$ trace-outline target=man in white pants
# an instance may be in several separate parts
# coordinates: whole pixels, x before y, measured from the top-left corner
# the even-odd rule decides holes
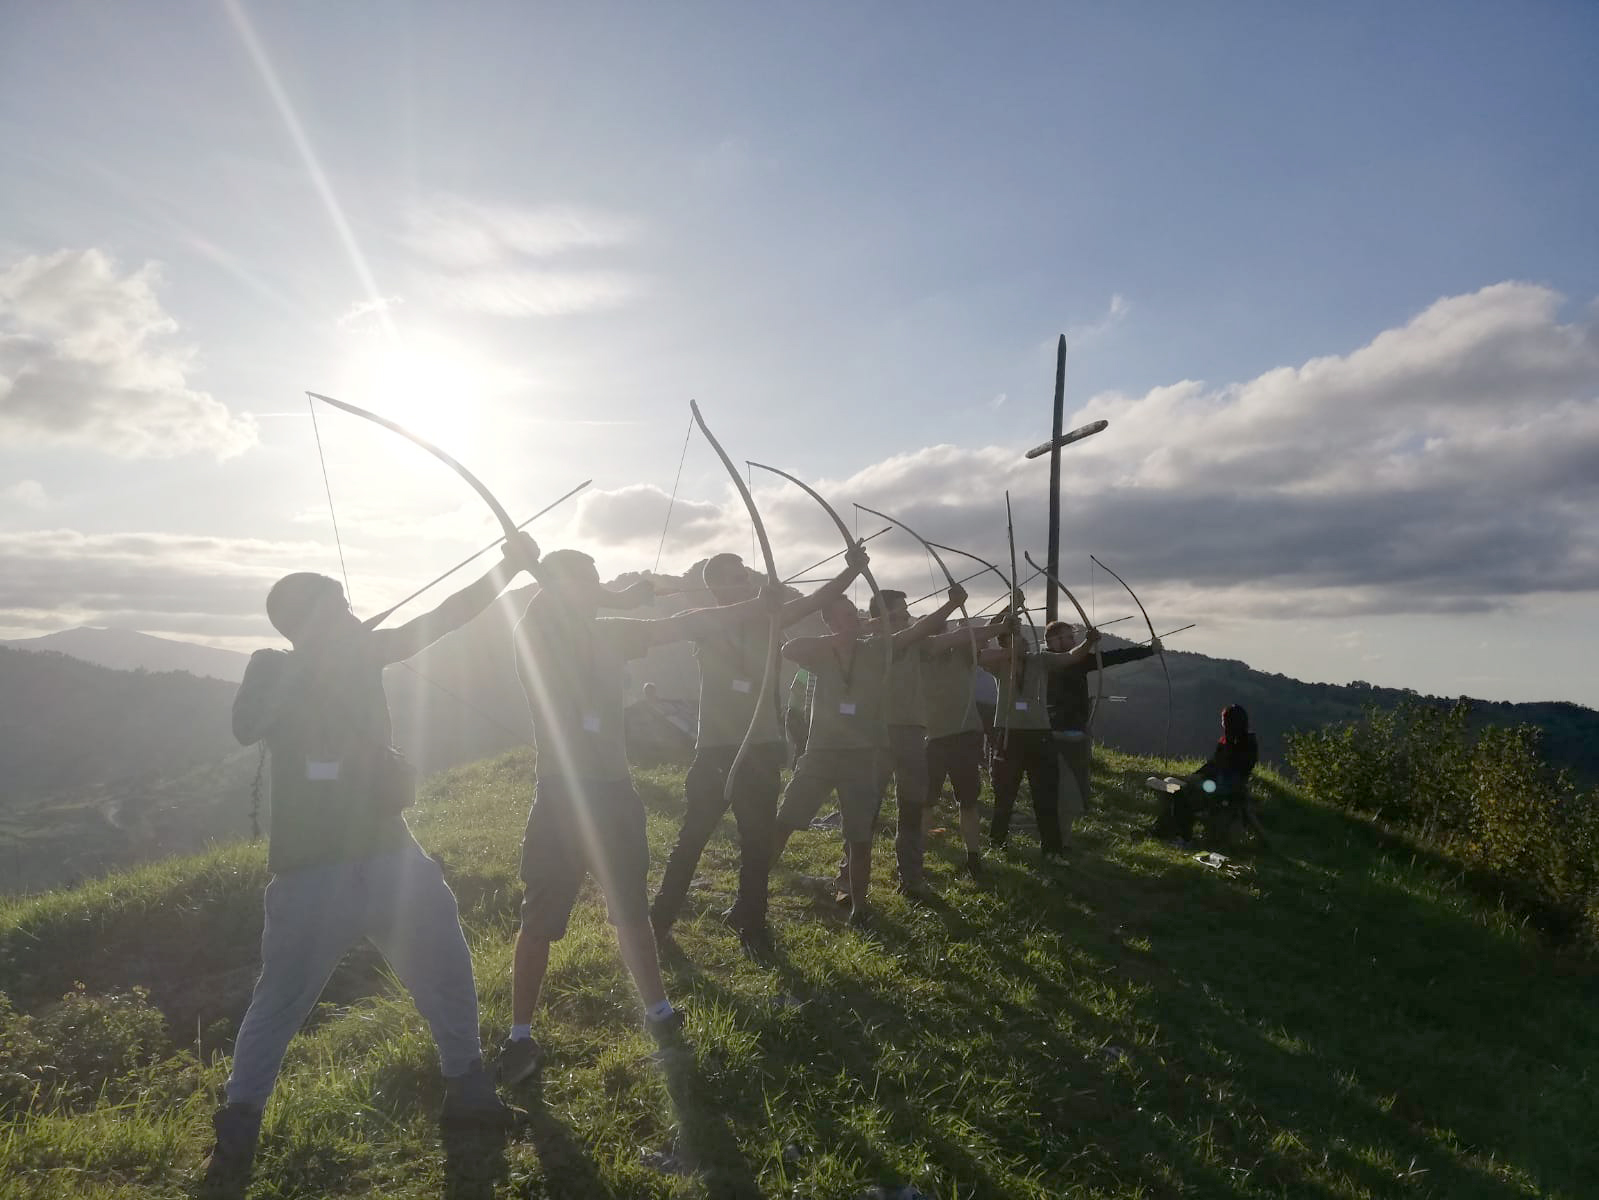
[[[370,630],[354,616],[337,580],[303,572],[280,579],[266,598],[269,620],[293,644],[293,651],[262,650],[252,656],[233,706],[233,731],[242,744],[264,743],[271,756],[272,804],[261,972],[236,1040],[225,1105],[215,1116],[216,1143],[205,1169],[205,1191],[212,1196],[242,1196],[248,1182],[263,1113],[289,1041],[307,1017],[344,952],[363,938],[371,939],[409,991],[434,1036],[446,1085],[442,1122],[505,1127],[511,1120],[481,1062],[476,993],[470,956],[453,896],[438,865],[414,841],[401,813],[415,792],[409,769],[390,745],[391,724],[382,682],[383,667],[410,657],[488,608],[524,562],[537,562],[537,546],[524,534],[496,568],[425,615],[394,629]]]

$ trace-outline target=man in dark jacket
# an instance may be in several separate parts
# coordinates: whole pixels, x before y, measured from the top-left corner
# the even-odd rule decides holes
[[[1050,721],[1063,766],[1063,782],[1059,805],[1064,841],[1069,844],[1073,821],[1086,811],[1090,797],[1090,771],[1092,740],[1087,730],[1091,707],[1088,683],[1089,676],[1096,669],[1094,659],[1088,659],[1071,666],[1052,670],[1048,681],[1047,700]],[[1104,668],[1141,660],[1155,654],[1161,647],[1158,639],[1147,646],[1133,646],[1102,652],[1100,659]],[[1067,621],[1052,621],[1046,628],[1046,644],[1051,651],[1069,650],[1078,631]],[[1068,778],[1075,783],[1075,789],[1064,781]]]

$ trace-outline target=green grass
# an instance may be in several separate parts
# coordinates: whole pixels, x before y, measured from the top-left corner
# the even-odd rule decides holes
[[[993,859],[986,887],[959,879],[954,831],[937,838],[929,859],[942,902],[912,908],[891,891],[892,848],[879,841],[876,932],[861,936],[805,877],[831,874],[837,834],[801,834],[772,880],[780,962],[756,967],[716,917],[735,885],[731,824],[711,846],[666,967],[673,997],[688,1010],[693,1056],[657,1066],[592,888],[557,951],[535,1031],[551,1052],[541,1088],[517,1096],[529,1118],[504,1146],[442,1146],[432,1117],[442,1093],[427,1031],[369,953],[351,956],[289,1058],[268,1115],[253,1196],[856,1197],[872,1185],[913,1183],[934,1197],[1578,1197],[1592,1195],[1599,1162],[1592,1126],[1599,1072],[1593,965],[1552,951],[1509,912],[1473,897],[1444,863],[1382,841],[1369,826],[1308,802],[1274,775],[1260,782],[1276,853],[1239,853],[1246,870],[1230,878],[1161,843],[1133,840],[1151,812],[1140,782],[1157,764],[1106,752],[1095,763],[1101,805],[1080,825],[1070,866],[1042,870],[1028,839],[1016,860]],[[249,992],[265,873],[260,848],[231,847],[0,907],[0,971],[17,1009],[48,1023],[52,999],[81,981],[84,996],[142,985],[172,1020],[171,1057],[130,1067],[93,1100],[38,1101],[29,1115],[0,1112],[0,1196],[180,1196],[205,1147],[228,1036]],[[527,759],[513,755],[435,780],[412,823],[425,847],[443,855],[473,941],[486,1037],[501,1037],[508,1019],[516,853],[530,789]],[[674,832],[680,774],[641,770],[657,871]],[[692,1170],[663,1172],[651,1156],[673,1150]],[[13,1071],[20,1051],[0,1036],[0,1072]],[[80,1020],[70,1038],[97,1036]]]

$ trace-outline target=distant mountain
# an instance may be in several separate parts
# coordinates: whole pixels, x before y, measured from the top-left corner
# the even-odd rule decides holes
[[[249,656],[235,652],[178,640],[154,636],[133,630],[97,627],[79,627],[28,639],[0,640],[0,644],[27,651],[53,651],[93,664],[118,670],[185,671],[193,675],[237,682],[241,678]]]
[[[234,742],[229,721],[234,684],[247,657],[125,631],[80,629],[20,643],[32,652],[0,646],[0,892],[33,889],[245,834],[257,753]],[[528,708],[514,669],[511,629],[527,604],[528,588],[412,659],[384,672],[396,743],[425,775],[528,743]],[[1247,706],[1267,761],[1283,761],[1286,733],[1357,718],[1368,705],[1386,709],[1406,701],[1446,706],[1454,701],[1356,682],[1344,685],[1313,684],[1254,670],[1241,662],[1167,650],[1172,682],[1170,749],[1174,758],[1204,757],[1217,737],[1220,709],[1233,702]],[[1095,734],[1104,744],[1134,753],[1159,755],[1167,742],[1167,694],[1159,663],[1152,659],[1109,670]],[[1475,724],[1531,724],[1543,731],[1543,756],[1589,785],[1599,783],[1599,712],[1570,703],[1518,704],[1474,701]],[[638,701],[645,683],[655,683],[659,699],[691,714],[698,697],[698,672],[691,646],[660,646],[626,668],[626,699]],[[623,616],[654,617],[705,599],[686,593]],[[82,660],[117,653],[140,670],[115,670]],[[789,633],[820,632],[814,616]],[[610,586],[622,587],[636,577],[624,575]]]
[[[1358,719],[1369,707],[1387,711],[1405,702],[1436,707],[1452,706],[1459,698],[1424,695],[1409,689],[1376,687],[1363,681],[1339,684],[1312,683],[1254,669],[1242,662],[1166,649],[1171,681],[1170,753],[1177,758],[1205,757],[1220,734],[1220,710],[1231,703],[1247,708],[1265,760],[1279,764],[1286,760],[1286,734]],[[1566,769],[1585,786],[1599,785],[1599,712],[1571,702],[1516,703],[1469,698],[1473,727],[1531,725],[1541,731],[1541,756],[1554,767]],[[1167,736],[1167,687],[1158,660],[1152,658],[1106,670],[1105,703],[1096,719],[1095,736],[1107,744],[1135,754],[1162,754]],[[1106,647],[1125,643],[1106,635]]]

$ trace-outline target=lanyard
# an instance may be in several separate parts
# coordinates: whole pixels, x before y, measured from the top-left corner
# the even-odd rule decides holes
[[[851,694],[853,689],[853,679],[858,660],[859,642],[853,642],[851,650],[849,664],[846,669],[843,660],[835,646],[832,653],[844,683],[845,694]]]

